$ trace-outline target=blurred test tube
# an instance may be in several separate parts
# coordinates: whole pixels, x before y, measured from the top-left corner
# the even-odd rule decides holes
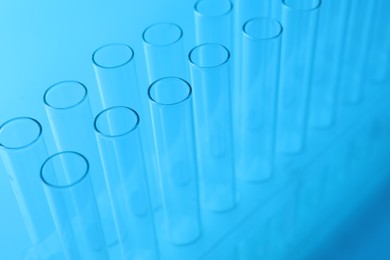
[[[198,201],[197,180],[197,170],[195,150],[192,99],[192,90],[190,85],[183,79],[172,77],[158,79],[149,87],[148,92],[150,103],[154,135],[155,140],[159,174],[163,198],[163,209],[169,238],[172,243],[177,244],[185,244],[190,243],[200,236],[201,230]]]
[[[366,65],[368,58],[369,51],[370,33],[372,29],[374,18],[374,8],[378,1],[352,0],[349,6],[350,10],[347,28],[345,35],[345,43],[342,55],[342,69],[340,79],[340,92],[342,103],[355,104],[362,100],[363,95],[364,85],[366,84],[365,73]]]
[[[234,207],[236,201],[235,190],[234,157],[233,137],[232,128],[231,90],[230,81],[230,53],[223,45],[211,43],[206,43],[194,47],[189,54],[190,71],[193,90],[193,95],[195,122],[195,130],[197,146],[197,153],[199,177],[200,199],[201,206],[211,210],[222,211],[228,210]]]
[[[278,102],[276,148],[279,153],[297,153],[303,150],[306,134],[307,118],[309,113],[308,108],[312,74],[313,56],[317,30],[317,20],[321,3],[321,0],[283,0],[282,13],[283,36],[282,38],[281,55],[280,84]]]
[[[281,23],[271,18],[261,17],[257,17],[248,21],[243,25],[242,32],[242,57],[241,72],[242,78],[240,88],[239,117],[237,129],[237,174],[244,179],[255,181],[259,181],[266,180],[271,177],[273,168],[276,109],[279,78],[280,52],[282,29]]]
[[[337,88],[339,84],[340,72],[342,68],[341,58],[343,54],[343,49],[344,45],[346,28],[350,10],[351,1],[346,0],[344,1],[324,1],[321,6],[321,11],[319,16],[319,20],[314,62],[313,67],[313,77],[310,101],[310,106],[309,125],[313,127],[329,127],[334,123],[337,104]]]
[[[107,190],[104,180],[104,175],[93,127],[93,117],[89,101],[87,88],[82,83],[75,81],[63,81],[53,85],[47,89],[44,95],[44,101],[46,113],[50,124],[56,146],[59,151],[79,151],[89,158],[89,163],[91,170],[91,178],[97,198],[100,216],[103,218],[103,227],[107,241],[107,244],[111,245],[115,242],[114,225],[112,218],[111,208]]]
[[[114,211],[114,215],[117,235],[120,245],[123,259],[158,259],[158,251],[155,234],[154,224],[149,195],[140,135],[140,119],[137,113],[129,107],[117,106],[111,107],[99,113],[95,120],[94,126],[100,152],[102,158],[106,181]]]
[[[224,45],[230,51],[232,47],[232,14],[233,4],[228,0],[215,0],[211,1],[207,0],[200,0],[195,3],[194,7],[195,27],[195,41],[197,45],[205,43],[218,43]]]
[[[27,117],[18,117],[9,120],[0,126],[0,154],[5,167],[12,187],[27,230],[31,242],[34,248],[43,243],[55,230],[54,225],[42,187],[39,175],[41,165],[47,157],[47,153],[40,123],[35,119]],[[35,253],[45,253],[35,256],[39,259],[46,258],[48,252],[52,248],[47,248],[43,251]]]
[[[40,174],[44,189],[61,242],[64,252],[66,259],[109,259],[95,199],[93,189],[91,185],[90,178],[91,169],[87,160],[84,156],[78,153],[68,151],[55,154],[47,159],[42,166]]]

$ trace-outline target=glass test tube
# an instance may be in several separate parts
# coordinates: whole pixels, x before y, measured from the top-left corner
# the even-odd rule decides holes
[[[188,76],[188,69],[185,58],[183,39],[183,31],[180,26],[174,23],[156,23],[146,28],[143,33],[143,44],[147,68],[148,82],[150,84],[156,80],[165,77],[170,77],[174,76],[186,79]]]
[[[309,125],[313,127],[328,127],[332,125],[334,121],[337,103],[337,87],[338,87],[341,68],[341,60],[345,38],[345,34],[350,8],[350,1],[347,0],[343,1],[325,1],[321,6],[321,12],[319,18],[318,31],[315,52],[315,57],[313,67],[313,77],[310,101],[310,106]]]
[[[317,28],[317,18],[319,14],[320,0],[283,0],[282,13],[283,35],[282,39],[281,52],[280,87],[279,86],[278,108],[277,125],[276,148],[279,153],[298,153],[303,149],[306,135],[307,118],[309,113],[308,109],[310,88],[311,84],[313,59],[313,53],[315,44]]]
[[[228,210],[234,207],[236,202],[235,185],[233,134],[232,129],[233,125],[232,120],[230,76],[230,52],[223,45],[211,43],[205,43],[197,46],[190,51],[189,57],[191,80],[193,88],[193,100],[195,120],[195,130],[197,146],[197,155],[199,176],[200,204],[204,207],[210,210],[223,211]]]
[[[100,152],[102,158],[106,181],[114,211],[115,222],[118,240],[120,244],[122,255],[124,259],[158,259],[158,251],[155,234],[153,215],[151,208],[148,191],[148,186],[146,176],[139,126],[140,120],[138,115],[133,109],[121,106],[106,109],[99,113],[95,120],[94,126]]]
[[[160,203],[160,197],[155,172],[156,159],[154,156],[154,149],[151,143],[152,137],[149,108],[147,102],[143,102],[144,99],[147,100],[146,93],[141,87],[138,82],[135,64],[133,49],[128,45],[119,43],[105,45],[97,49],[92,56],[93,64],[102,102],[104,108],[121,105],[134,108],[140,115],[143,119],[142,131],[142,135],[145,155],[149,159],[146,168],[148,175],[151,194],[154,204],[157,208]]]
[[[242,79],[239,112],[239,120],[237,128],[237,174],[242,178],[251,181],[264,181],[271,177],[273,169],[275,130],[277,97],[279,80],[280,52],[282,29],[281,23],[271,18],[257,17],[246,22],[243,27],[242,46],[242,60],[241,69]]]
[[[47,89],[44,95],[44,101],[46,113],[53,133],[55,143],[59,151],[72,150],[79,151],[87,156],[91,169],[91,178],[97,198],[100,216],[103,218],[103,227],[107,241],[107,244],[111,245],[115,242],[114,225],[112,218],[111,208],[107,190],[105,185],[103,171],[93,127],[93,117],[89,102],[87,88],[82,83],[75,81],[63,81],[53,85]]]
[[[99,48],[93,53],[92,58],[95,74],[98,84],[101,100],[104,108],[121,105],[133,107],[139,110],[141,109],[140,104],[140,93],[134,61],[134,52],[132,48],[126,44],[116,43],[105,45]]]
[[[82,155],[78,153],[65,151],[54,155],[48,158],[42,166],[40,174],[44,189],[61,242],[66,259],[108,259],[108,255],[94,194],[90,181],[90,174],[91,170],[87,159]]]
[[[370,35],[372,29],[373,21],[374,8],[378,1],[353,0],[350,4],[350,12],[345,38],[345,45],[343,50],[342,63],[342,69],[340,81],[340,88],[341,100],[345,103],[352,104],[356,104],[362,99],[364,86],[366,82],[365,75],[366,63],[368,59]]]
[[[163,196],[163,208],[167,225],[170,241],[175,244],[186,244],[192,242],[200,236],[201,230],[199,212],[197,185],[197,172],[193,121],[192,92],[191,86],[187,82],[182,79],[173,77],[158,79],[148,89],[156,149],[158,161],[159,174]]]
[[[0,154],[5,167],[16,198],[20,210],[32,245],[36,246],[45,240],[55,229],[40,181],[39,173],[42,162],[47,158],[47,152],[42,134],[42,128],[39,122],[33,118],[25,117],[19,117],[9,120],[0,126]]]
[[[215,0],[211,1],[205,0],[200,0],[195,3],[194,7],[195,29],[195,41],[197,45],[205,43],[218,43],[224,45],[227,49],[231,50],[232,44],[232,14],[233,4],[228,0]]]

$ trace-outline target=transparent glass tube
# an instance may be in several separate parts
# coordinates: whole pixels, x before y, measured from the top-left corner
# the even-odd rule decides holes
[[[89,178],[91,169],[87,160],[83,155],[73,152],[62,152],[53,155],[46,160],[42,166],[40,174],[44,189],[61,242],[66,259],[108,259],[108,255],[94,194]]]
[[[279,153],[298,153],[303,149],[305,140],[308,117],[309,97],[312,75],[313,55],[316,37],[317,25],[317,19],[319,14],[320,0],[283,0],[282,15],[283,33],[281,49],[281,58],[280,81],[278,105],[277,129],[276,146]]]
[[[44,95],[44,101],[46,113],[50,124],[56,146],[59,151],[79,151],[89,158],[91,170],[91,179],[95,190],[99,208],[99,212],[103,220],[103,226],[107,241],[107,244],[112,245],[115,241],[114,223],[112,221],[112,215],[110,203],[104,180],[104,175],[93,127],[93,119],[92,112],[90,107],[87,88],[82,83],[75,81],[63,81],[53,85],[47,89]]]
[[[236,202],[235,190],[234,153],[232,126],[231,92],[230,63],[230,53],[223,45],[211,43],[207,43],[196,46],[192,49],[189,54],[190,71],[193,90],[193,101],[195,120],[195,130],[197,146],[197,154],[199,178],[200,204],[204,207],[210,210],[223,211],[228,210],[234,207]]]
[[[211,43],[218,43],[223,45],[231,51],[232,43],[232,14],[233,4],[228,0],[215,0],[211,1],[205,0],[200,0],[195,3],[194,7],[195,29],[195,38],[196,44]]]
[[[339,82],[341,67],[341,58],[343,54],[343,49],[345,38],[345,34],[350,8],[350,1],[325,1],[321,6],[321,11],[319,18],[318,31],[315,52],[315,57],[313,67],[313,77],[310,101],[310,106],[309,125],[313,127],[330,127],[334,122],[337,104],[337,89]]]
[[[141,110],[140,99],[140,93],[135,66],[133,49],[129,45],[118,43],[103,45],[95,51],[92,56],[93,65],[99,89],[101,100],[104,108],[119,105],[133,107],[138,110]]]
[[[145,154],[150,160],[146,166],[149,177],[149,183],[154,204],[157,208],[160,203],[159,198],[159,192],[155,175],[154,177],[156,160],[154,156],[154,150],[153,145],[150,140],[152,140],[152,135],[149,110],[147,102],[142,102],[142,92],[145,96],[146,101],[146,91],[138,83],[134,57],[134,52],[132,48],[126,44],[116,43],[103,45],[95,51],[92,56],[93,64],[102,102],[104,108],[115,106],[125,106],[133,108],[137,111],[143,119],[142,131],[142,135]]]
[[[148,82],[150,84],[156,80],[165,77],[173,77],[188,78],[188,69],[185,57],[183,41],[183,31],[181,27],[174,23],[156,23],[146,28],[143,33],[143,43],[147,69]]]
[[[242,77],[239,112],[239,120],[237,128],[237,175],[244,179],[251,181],[264,181],[271,177],[273,169],[275,131],[277,96],[278,91],[282,27],[279,22],[271,18],[262,17],[258,17],[250,20],[245,23],[242,29],[242,58],[241,71]]]
[[[193,118],[192,97],[192,90],[190,85],[182,79],[173,77],[158,79],[148,89],[156,149],[159,173],[162,191],[163,208],[170,241],[175,244],[186,244],[192,242],[200,236],[201,230],[199,211],[197,185],[197,172],[195,148]]]
[[[344,103],[355,104],[362,100],[364,87],[367,82],[365,77],[366,75],[365,70],[369,52],[370,33],[372,29],[374,18],[374,8],[377,3],[377,1],[354,0],[350,2],[350,12],[347,28],[345,35],[345,45],[343,50],[342,63],[343,63],[340,81],[340,89],[341,99]]]
[[[95,120],[94,126],[100,152],[102,158],[106,182],[109,192],[113,208],[117,234],[121,248],[123,259],[159,259],[155,233],[153,215],[149,198],[148,188],[142,148],[139,129],[140,120],[138,115],[133,109],[121,106],[106,109],[99,113]]]
[[[42,162],[47,158],[47,153],[40,123],[35,119],[27,117],[19,117],[9,120],[0,126],[0,152],[2,160],[4,164],[21,213],[32,245],[36,246],[44,241],[55,229],[40,181],[39,177],[39,173]]]

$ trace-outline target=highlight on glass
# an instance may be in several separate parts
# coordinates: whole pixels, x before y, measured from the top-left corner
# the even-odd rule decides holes
[[[242,28],[242,58],[240,66],[241,80],[242,84],[240,86],[238,121],[236,128],[237,134],[237,151],[236,155],[237,161],[237,173],[240,178],[250,181],[264,181],[268,179],[272,176],[274,168],[275,134],[277,97],[279,83],[280,57],[280,48],[283,28],[277,20],[266,17],[257,17],[247,21]]]
[[[66,259],[108,259],[108,254],[93,190],[90,180],[91,169],[89,163],[85,157],[77,152],[66,151],[52,155],[44,162],[40,171],[40,175],[44,189],[63,249]]]
[[[200,200],[201,205],[209,210],[224,211],[231,209],[235,206],[236,201],[233,135],[233,129],[231,99],[230,53],[227,48],[222,45],[213,43],[207,43],[196,46],[189,52],[189,59],[191,79],[193,90],[193,100],[195,125],[195,129],[199,178]]]
[[[156,153],[158,161],[158,173],[162,190],[162,200],[163,208],[167,230],[167,236],[172,243],[177,244],[187,244],[192,242],[200,236],[201,232],[197,185],[197,170],[195,150],[192,99],[192,89],[189,83],[180,78],[172,77],[166,77],[158,80],[151,84],[148,91],[154,135],[154,139],[156,144]]]
[[[98,85],[99,92],[103,108],[120,105],[134,107],[140,111],[141,107],[140,94],[136,71],[134,56],[134,50],[128,45],[121,43],[110,43],[102,46],[95,50],[92,56],[93,65]]]
[[[113,211],[117,236],[121,250],[121,254],[124,259],[159,259],[158,250],[152,209],[149,197],[148,186],[140,134],[140,118],[135,110],[122,106],[118,106],[108,108],[99,113],[95,119],[94,126],[100,152],[102,158],[106,184],[108,188]]]

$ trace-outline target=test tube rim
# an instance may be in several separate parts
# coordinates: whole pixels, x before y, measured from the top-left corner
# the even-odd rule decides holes
[[[94,124],[94,128],[97,133],[102,136],[109,138],[118,138],[126,135],[136,130],[138,127],[140,123],[140,118],[138,113],[133,109],[129,107],[123,106],[113,106],[103,110],[95,117]],[[136,117],[136,122],[132,128],[123,133],[119,134],[112,135],[103,133],[104,132],[100,131],[97,125],[97,122],[100,116],[106,112],[110,111],[109,110],[117,109],[119,108],[123,108],[133,113]]]
[[[49,187],[57,189],[66,189],[75,186],[84,180],[88,174],[90,169],[90,165],[86,157],[81,154],[77,152],[71,151],[63,151],[54,154],[48,157],[44,162],[41,167],[40,172],[40,177],[43,183]],[[50,160],[59,155],[63,155],[64,154],[73,154],[78,156],[82,158],[86,164],[86,169],[84,174],[76,181],[70,184],[64,185],[54,185],[47,181],[43,175],[44,168],[45,166]]]
[[[142,38],[144,43],[150,46],[159,47],[164,47],[172,45],[180,41],[183,37],[183,31],[181,27],[177,24],[172,22],[160,22],[149,25],[146,29],[145,28],[142,34]],[[148,30],[156,26],[160,26],[158,25],[172,25],[179,29],[179,34],[178,38],[173,41],[169,43],[161,44],[156,44],[151,42],[146,39],[146,35],[145,35]]]
[[[3,123],[0,127],[0,133],[7,125],[19,120],[30,120],[38,126],[38,133],[36,137],[32,141],[27,144],[21,146],[15,147],[8,146],[3,144],[4,143],[0,143],[0,147],[7,150],[20,150],[28,148],[32,146],[36,143],[38,142],[42,135],[42,126],[39,122],[39,121],[31,117],[24,116],[22,117],[17,117],[10,119]]]
[[[248,20],[243,24],[242,29],[244,36],[251,40],[258,41],[266,41],[275,39],[281,37],[281,36],[283,32],[283,27],[281,23],[276,19],[269,17],[255,17]],[[259,20],[262,19],[266,19],[273,22],[279,26],[279,30],[278,33],[271,37],[259,38],[261,37],[256,37],[252,35],[247,32],[246,27],[249,23],[255,21],[255,20]]]
[[[190,84],[185,80],[181,78],[177,77],[165,77],[158,79],[151,84],[148,88],[148,97],[150,101],[154,104],[161,106],[173,106],[178,105],[185,102],[191,98],[192,94],[192,88]],[[188,93],[186,97],[177,102],[173,103],[163,103],[159,102],[152,97],[151,93],[151,89],[158,83],[164,80],[168,80],[166,79],[176,79],[180,81],[185,84],[188,88]]]
[[[66,110],[74,108],[82,104],[87,98],[88,94],[88,90],[84,84],[78,81],[72,80],[64,80],[66,81],[61,81],[56,83],[52,85],[45,91],[43,99],[44,101],[45,106],[57,110]],[[57,107],[50,104],[47,100],[47,94],[54,88],[65,83],[72,83],[79,86],[83,88],[84,92],[83,98],[82,98],[76,103],[69,106],[63,107]]]
[[[286,2],[286,0],[282,0],[282,6],[289,10],[294,11],[308,12],[313,11],[319,9],[320,5],[321,7],[322,1],[323,0],[317,0],[317,4],[314,6],[310,8],[295,8],[290,5],[289,6]]]
[[[231,13],[233,9],[233,3],[229,0],[227,0],[225,1],[229,3],[229,9],[226,11],[220,14],[207,14],[203,12],[199,11],[198,6],[201,2],[204,2],[208,0],[198,0],[194,5],[194,11],[198,16],[209,17],[221,17],[227,15]]]
[[[214,69],[222,66],[229,62],[231,57],[230,51],[224,45],[217,43],[202,43],[204,44],[200,44],[192,48],[188,55],[188,57],[190,65],[196,67],[194,68],[207,69]],[[210,66],[201,66],[195,62],[193,60],[191,57],[194,51],[199,48],[207,46],[213,46],[211,45],[215,46],[222,47],[227,53],[226,59],[222,62],[216,65]]]
[[[135,53],[132,47],[126,44],[122,43],[110,43],[101,46],[94,51],[92,55],[92,60],[94,65],[101,68],[106,69],[115,69],[124,66],[129,63],[134,59]],[[99,51],[103,49],[108,47],[112,47],[113,46],[121,46],[126,47],[129,51],[130,49],[131,54],[127,60],[118,65],[112,66],[106,66],[102,65],[96,61],[95,56],[97,53]]]

